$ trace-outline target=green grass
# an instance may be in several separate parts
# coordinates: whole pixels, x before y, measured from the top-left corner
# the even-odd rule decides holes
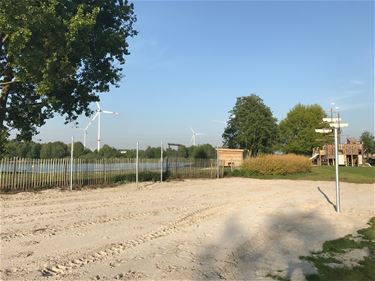
[[[318,166],[316,167],[312,167],[312,171],[308,173],[302,173],[286,175],[258,175],[247,173],[241,170],[227,171],[226,175],[233,176],[237,176],[254,178],[261,179],[282,179],[301,180],[324,181],[335,181],[335,168],[331,166]],[[340,181],[344,182],[357,183],[375,183],[375,167],[339,167],[339,173]]]
[[[327,241],[323,244],[322,251],[314,253],[306,257],[301,257],[301,259],[308,261],[313,264],[317,270],[316,274],[307,275],[306,278],[309,281],[324,281],[329,280],[352,281],[362,281],[375,280],[375,217],[370,220],[368,228],[357,231],[357,237],[355,240],[352,235],[348,235],[342,238],[330,241]],[[355,249],[362,249],[367,247],[369,251],[369,256],[365,257],[362,261],[359,261],[359,266],[350,267],[343,265],[336,253],[343,253]],[[342,267],[331,267],[327,265],[333,262],[344,266]]]

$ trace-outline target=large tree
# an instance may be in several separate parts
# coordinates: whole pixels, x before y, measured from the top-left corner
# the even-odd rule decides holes
[[[277,121],[274,117],[269,107],[265,105],[262,99],[258,96],[253,94],[252,96],[239,97],[234,107],[230,112],[231,116],[223,133],[224,143],[226,145],[230,148],[241,148],[248,149],[251,155],[255,156],[260,153],[268,153],[272,152],[273,148],[277,141],[278,133]]]
[[[308,105],[296,104],[288,113],[286,118],[280,122],[279,126],[280,128],[280,142],[281,148],[284,152],[291,153],[310,155],[313,147],[317,147],[329,142],[332,142],[332,135],[330,134],[323,135],[315,132],[315,129],[322,128],[329,128],[328,124],[322,122],[322,118],[327,116],[321,106],[316,104],[312,105]]]
[[[92,113],[88,107],[90,103],[99,100],[98,93],[108,91],[111,85],[117,85],[121,77],[122,70],[121,65],[125,64],[125,56],[129,54],[127,39],[137,34],[132,25],[136,20],[133,5],[124,0],[0,0],[0,138],[4,139],[12,128],[16,130],[18,139],[29,140],[37,131],[37,127],[42,126],[48,118],[53,117],[56,113],[65,116],[67,122],[73,122],[82,112],[87,116]]]

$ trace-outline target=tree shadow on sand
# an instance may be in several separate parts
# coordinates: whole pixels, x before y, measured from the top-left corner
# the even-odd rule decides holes
[[[332,235],[333,230],[330,224],[322,217],[312,212],[291,212],[286,209],[276,213],[272,214],[267,218],[265,223],[258,224],[242,224],[236,217],[232,217],[227,220],[225,229],[219,239],[213,243],[206,245],[199,255],[199,266],[200,276],[196,279],[207,280],[216,280],[221,279],[240,280],[273,279],[266,277],[274,276],[278,276],[284,279],[299,280],[303,280],[305,274],[313,273],[315,269],[307,262],[299,259],[299,256],[308,254],[312,250],[318,250],[324,240],[326,240],[328,231]]]

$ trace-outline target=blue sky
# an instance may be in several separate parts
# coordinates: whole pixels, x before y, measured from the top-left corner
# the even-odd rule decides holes
[[[317,103],[328,110],[333,100],[339,107],[344,120],[350,124],[343,135],[358,136],[365,130],[374,131],[374,2],[331,2],[327,1],[291,2],[272,1],[262,2],[186,1],[149,2],[135,1],[135,9],[138,19],[136,25],[139,35],[130,40],[130,54],[124,67],[124,76],[119,88],[112,88],[109,93],[101,94],[102,109],[117,111],[121,114],[117,117],[102,115],[102,142],[119,148],[134,147],[137,140],[144,147],[169,142],[189,144],[191,136],[190,127],[206,134],[197,138],[197,143],[209,143],[220,146],[224,125],[211,120],[228,120],[228,112],[234,105],[237,97],[255,93],[261,97],[280,122],[296,103],[308,104]],[[35,139],[40,139],[44,142],[56,140],[69,141],[71,135],[82,141],[82,132],[64,124],[63,119],[58,117],[47,122]],[[96,123],[89,129],[87,142],[90,149],[95,147]],[[82,116],[79,120],[83,128],[90,120]]]

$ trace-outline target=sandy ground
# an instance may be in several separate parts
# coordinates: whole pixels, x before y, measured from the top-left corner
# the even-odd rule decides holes
[[[36,193],[24,193],[9,195],[1,195],[1,279],[6,280],[126,280],[130,279],[161,280],[191,279],[272,280],[266,274],[277,274],[296,280],[304,280],[303,274],[314,270],[309,264],[300,261],[298,257],[320,249],[324,241],[343,236],[365,226],[367,222],[374,214],[374,202],[375,186],[368,184],[342,184],[342,214],[336,214],[330,200],[335,202],[335,186],[333,182],[319,182],[229,178],[217,180],[193,180],[143,185],[137,190],[135,185],[125,185],[114,188],[65,192],[52,190]]]

